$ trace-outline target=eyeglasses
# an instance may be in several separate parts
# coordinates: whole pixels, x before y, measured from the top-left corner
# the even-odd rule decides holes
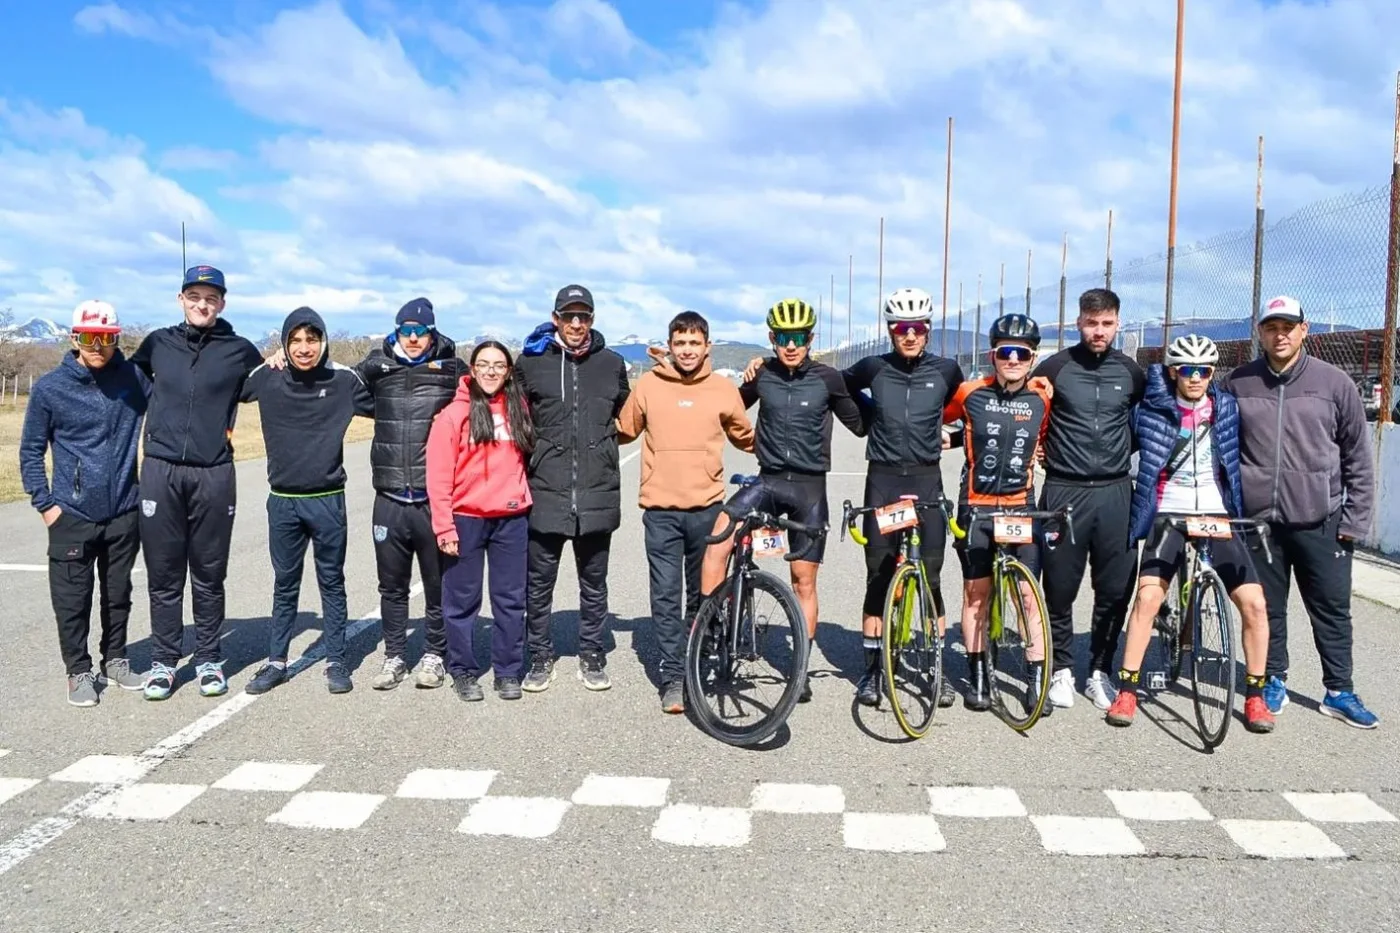
[[[930,326],[927,322],[917,321],[901,321],[890,325],[890,331],[897,336],[904,336],[911,333],[918,336],[922,336],[927,335],[930,331]]]
[[[590,312],[575,311],[556,313],[562,323],[569,325],[591,324],[594,318],[594,314]]]
[[[432,331],[432,327],[418,323],[400,325],[397,329],[397,334],[402,337],[423,337],[428,335]]]
[[[772,335],[774,344],[779,347],[802,347],[807,346],[812,336],[811,331],[786,331]]]
[[[994,348],[994,355],[997,360],[1007,362],[1025,362],[1031,360],[1034,355],[1034,351],[1024,346],[1002,344]]]
[[[1176,367],[1176,371],[1179,377],[1187,379],[1210,379],[1213,373],[1213,367],[1204,365],[1182,365]]]
[[[116,345],[119,335],[111,333],[76,332],[72,336],[79,345],[86,348],[97,347],[108,347]]]
[[[484,374],[497,373],[504,373],[509,371],[510,365],[505,362],[477,362],[472,366],[476,371]]]

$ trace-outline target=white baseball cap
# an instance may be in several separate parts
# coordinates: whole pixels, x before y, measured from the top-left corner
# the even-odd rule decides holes
[[[120,333],[121,330],[116,310],[111,304],[100,300],[88,300],[77,306],[73,312],[72,331],[76,333],[82,332],[112,334]]]
[[[1294,298],[1287,296],[1277,296],[1266,302],[1259,320],[1261,325],[1267,321],[1274,319],[1281,319],[1296,323],[1304,320],[1303,310],[1299,302]]]

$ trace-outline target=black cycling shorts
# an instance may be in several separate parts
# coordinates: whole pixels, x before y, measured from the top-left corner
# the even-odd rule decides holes
[[[904,497],[912,496],[923,502],[939,503],[943,494],[941,473],[937,467],[908,475],[894,469],[872,464],[867,474],[864,493],[864,507],[881,507],[895,502]],[[883,614],[887,590],[894,573],[900,537],[899,533],[881,534],[874,514],[864,516],[862,531],[867,541],[865,556],[867,572],[863,611],[866,616],[879,616]],[[922,561],[929,584],[934,591],[938,591],[946,544],[946,526],[943,512],[936,510],[920,511],[920,548]]]
[[[1185,534],[1166,521],[1155,521],[1153,530],[1143,548],[1138,577],[1148,576],[1170,581],[1182,565],[1185,555]],[[1211,565],[1218,574],[1228,593],[1232,593],[1242,585],[1260,583],[1246,542],[1237,528],[1229,539],[1211,539]]]
[[[830,521],[825,475],[818,475],[784,472],[780,473],[760,473],[758,482],[741,488],[724,504],[724,511],[732,516],[739,516],[752,509],[761,511],[809,526],[824,526]],[[790,553],[802,555],[801,560],[820,563],[824,556],[825,536],[818,539],[810,552],[802,554],[810,542],[806,534],[788,532],[788,545]]]
[[[961,506],[957,518],[959,526],[967,531],[964,538],[955,540],[954,547],[960,559],[964,581],[985,579],[991,577],[995,547],[992,537],[994,523],[990,517],[974,519],[972,512],[967,506]],[[1006,545],[1008,552],[1026,565],[1033,575],[1038,577],[1040,572],[1040,546],[1034,542],[1029,544]],[[1033,523],[1033,540],[1039,540],[1042,532],[1040,520]]]

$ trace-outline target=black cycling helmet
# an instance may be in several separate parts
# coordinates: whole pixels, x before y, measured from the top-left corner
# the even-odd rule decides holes
[[[1020,313],[1010,313],[997,318],[992,324],[988,333],[990,346],[995,347],[999,342],[1011,340],[1025,342],[1033,349],[1038,349],[1041,339],[1039,328],[1036,322],[1027,315]]]

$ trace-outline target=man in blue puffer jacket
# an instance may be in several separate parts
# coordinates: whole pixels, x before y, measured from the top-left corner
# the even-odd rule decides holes
[[[1110,725],[1129,726],[1136,711],[1140,667],[1153,630],[1154,619],[1185,557],[1185,534],[1158,516],[1244,516],[1239,451],[1239,410],[1234,396],[1210,384],[1219,356],[1214,342],[1202,336],[1188,334],[1173,341],[1165,353],[1165,364],[1149,368],[1144,398],[1133,414],[1133,427],[1139,447],[1139,468],[1130,514],[1130,544],[1147,539],[1140,561],[1137,598],[1130,618],[1119,681],[1123,688],[1105,715]],[[1267,733],[1273,730],[1273,718],[1263,699],[1268,641],[1268,622],[1264,594],[1247,546],[1236,533],[1212,542],[1212,565],[1241,614],[1246,668],[1245,723],[1250,732]]]

